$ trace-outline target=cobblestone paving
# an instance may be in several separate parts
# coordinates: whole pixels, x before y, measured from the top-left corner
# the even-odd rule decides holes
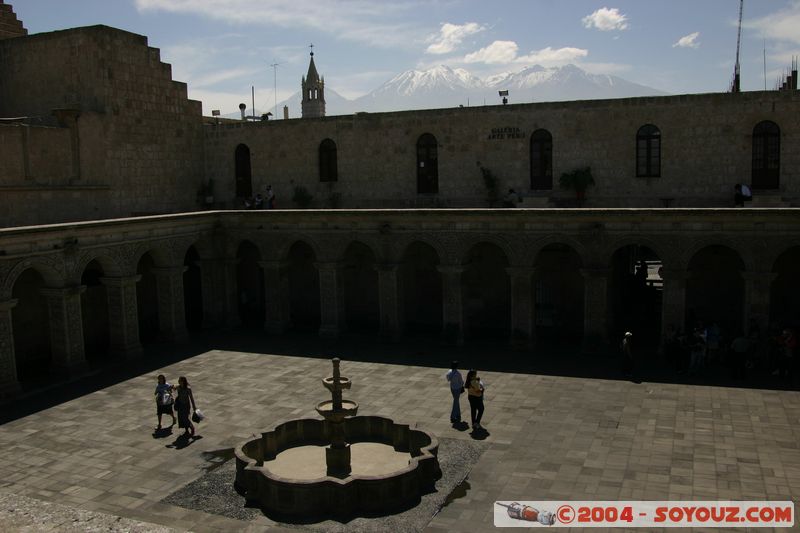
[[[429,524],[428,531],[491,531],[494,500],[760,499],[800,501],[800,396],[799,392],[621,381],[498,372],[481,372],[488,385],[484,421],[488,447],[470,473],[467,492],[442,509]],[[208,465],[202,453],[225,449],[285,419],[315,415],[313,405],[327,396],[319,379],[330,374],[330,364],[320,359],[213,350],[119,383],[0,426],[0,490],[41,500],[169,527],[197,531],[263,530],[270,524],[266,521],[246,522],[160,503],[167,495],[201,476]],[[360,401],[360,413],[381,415],[418,425],[442,437],[470,439],[470,433],[457,431],[449,425],[450,394],[441,368],[343,361],[343,374],[354,378],[353,388],[346,396]],[[172,383],[182,374],[188,377],[198,403],[209,418],[198,429],[203,438],[182,449],[173,447],[178,430],[167,438],[154,438],[155,416],[153,393],[157,373],[164,373]],[[0,514],[0,531],[13,526]]]

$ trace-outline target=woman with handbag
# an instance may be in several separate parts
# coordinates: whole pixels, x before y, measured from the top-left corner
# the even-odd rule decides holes
[[[158,424],[156,430],[162,429],[162,415],[166,414],[172,417],[172,427],[176,423],[176,419],[173,409],[174,400],[172,394],[173,386],[167,382],[164,375],[161,374],[157,376],[158,383],[155,390]]]
[[[193,413],[196,409],[192,391],[185,376],[179,376],[178,385],[175,389],[177,396],[175,400],[175,407],[178,417],[178,424],[180,428],[184,428],[184,436],[193,437],[195,434],[195,429],[190,418],[192,411]]]

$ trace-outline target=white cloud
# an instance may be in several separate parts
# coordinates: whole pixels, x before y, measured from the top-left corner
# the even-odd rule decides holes
[[[582,19],[583,25],[587,28],[595,28],[602,31],[623,30],[628,29],[627,16],[619,12],[618,8],[610,8],[603,7]]]
[[[794,0],[788,6],[782,9],[758,19],[743,21],[743,27],[756,30],[763,36],[770,39],[792,43],[796,45],[800,44],[800,13],[800,1]]]
[[[538,64],[544,66],[562,65],[573,62],[588,55],[588,50],[571,47],[565,47],[556,49],[549,47],[532,51],[526,55],[518,55],[519,46],[513,41],[495,41],[488,46],[465,56],[462,61],[466,63],[505,64]]]
[[[375,2],[367,0],[184,0],[134,0],[138,11],[157,11],[197,15],[231,24],[242,24],[291,28],[306,28],[330,34],[340,38],[388,48],[397,47],[409,47],[424,40],[428,31],[409,20],[403,22],[405,15],[413,15],[413,11],[417,6],[416,0],[401,0],[390,2]]]
[[[467,63],[484,63],[488,64],[511,63],[517,58],[518,45],[513,41],[494,41],[490,45],[475,52],[468,54],[464,57],[463,61]]]
[[[565,47],[557,49],[547,47],[537,51],[532,51],[529,55],[519,57],[514,61],[518,63],[539,64],[545,66],[570,63],[588,55],[588,50],[571,47]]]
[[[427,54],[444,54],[452,52],[466,37],[483,31],[485,27],[473,22],[461,25],[457,25],[449,23],[442,24],[439,33],[429,37],[430,44],[426,50]]]
[[[682,37],[676,42],[672,46],[673,48],[677,47],[688,48],[699,48],[700,44],[696,39],[699,37],[700,33],[698,32],[694,32]]]

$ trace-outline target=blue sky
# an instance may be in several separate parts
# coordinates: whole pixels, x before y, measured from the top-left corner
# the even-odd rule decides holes
[[[162,60],[173,64],[173,78],[189,83],[189,96],[203,101],[206,115],[212,108],[235,113],[239,102],[250,102],[250,85],[256,86],[256,108],[267,109],[297,91],[308,64],[309,43],[314,43],[315,61],[328,86],[350,99],[365,94],[402,71],[441,64],[463,68],[480,77],[520,69],[533,64],[552,66],[573,63],[591,72],[612,74],[674,94],[725,91],[733,74],[739,0],[622,0],[618,1],[568,0],[504,0],[500,2],[469,0],[74,0],[7,0],[31,34],[100,23],[148,36],[150,45],[161,49]],[[741,60],[743,90],[764,89],[764,48],[766,52],[768,89],[800,52],[800,0],[745,0]],[[277,96],[273,89],[277,69]]]

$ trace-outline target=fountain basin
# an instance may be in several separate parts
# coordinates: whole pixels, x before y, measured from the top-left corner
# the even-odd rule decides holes
[[[341,410],[335,411],[333,409],[333,400],[327,400],[322,402],[321,402],[316,406],[316,410],[320,415],[329,420],[339,422],[345,417],[351,417],[356,415],[358,410],[358,403],[351,400],[342,400],[342,406]]]
[[[307,450],[296,450],[310,446],[323,446],[330,443],[333,423],[327,420],[309,419],[292,420],[278,425],[275,429],[236,447],[236,488],[251,502],[270,512],[284,516],[306,518],[313,516],[351,517],[360,514],[383,514],[410,507],[418,503],[422,495],[434,489],[435,482],[441,475],[437,457],[439,441],[428,432],[378,416],[355,416],[341,421],[348,445],[355,450],[363,443],[374,444],[372,453],[393,455],[394,470],[379,472],[353,464],[353,473],[343,478],[325,475],[323,470],[318,477],[309,476],[308,464],[295,476],[291,476],[292,468],[287,468],[288,455],[280,459],[282,452],[299,453],[300,461]],[[407,454],[407,463],[399,462],[396,454]],[[359,454],[355,451],[353,460],[358,461]]]

